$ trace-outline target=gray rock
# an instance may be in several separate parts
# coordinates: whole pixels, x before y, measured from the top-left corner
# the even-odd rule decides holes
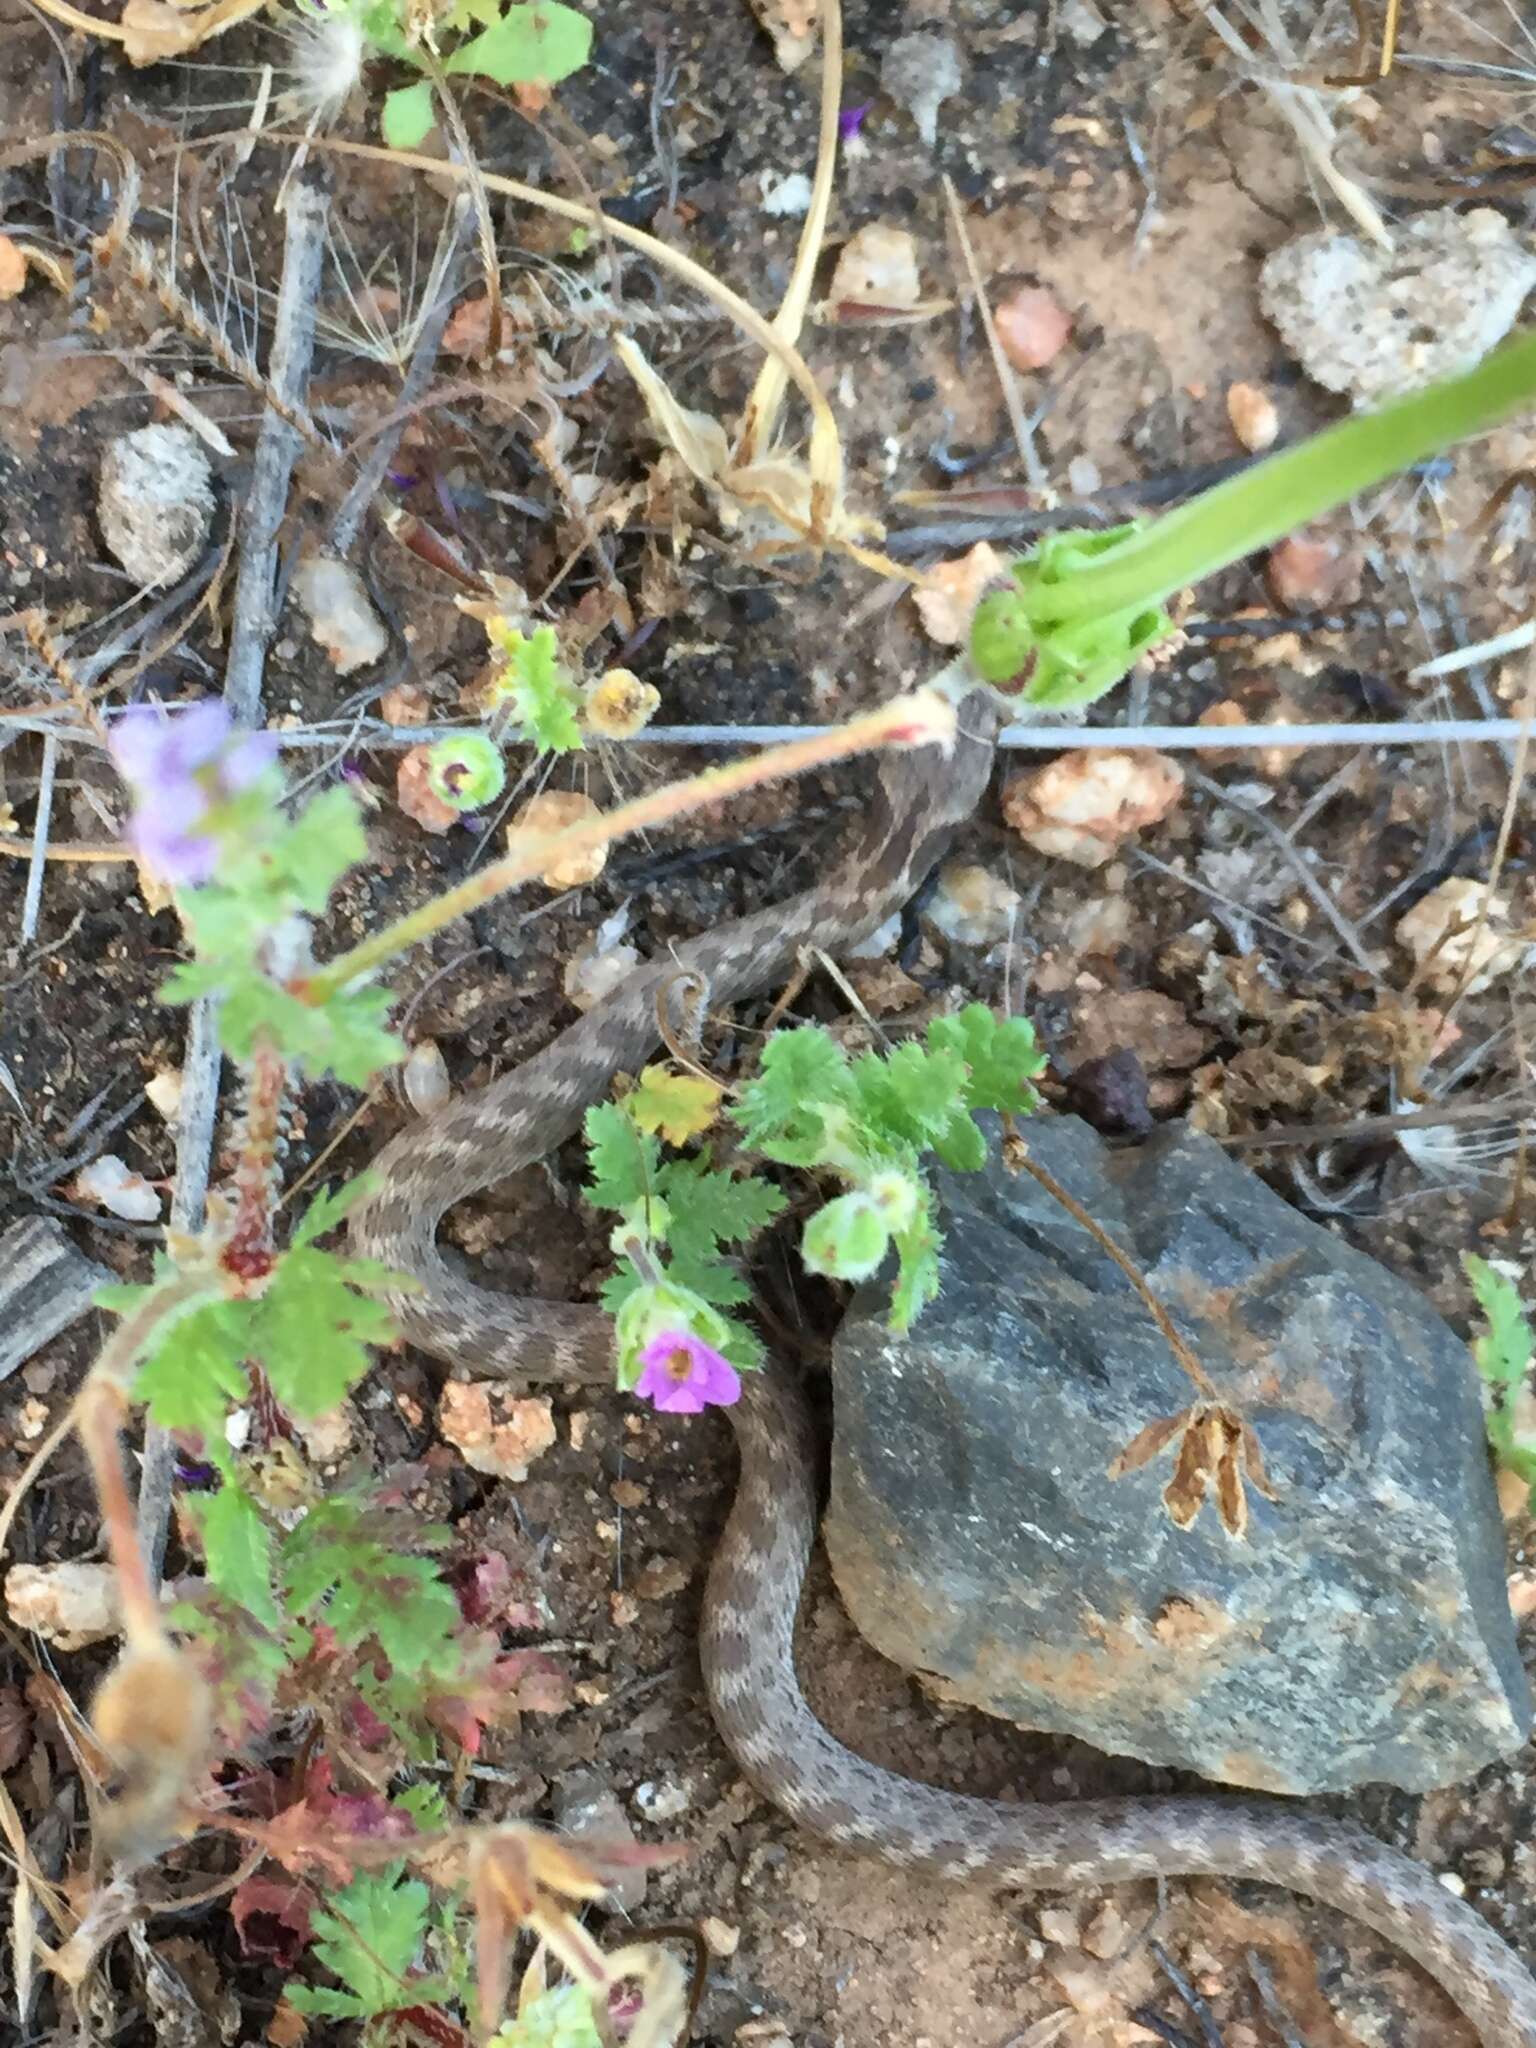
[[[596,1847],[633,1846],[636,1838],[622,1806],[612,1788],[599,1773],[584,1768],[564,1772],[554,1787],[553,1808],[556,1826],[576,1840],[587,1839]],[[617,1867],[606,1898],[618,1910],[634,1914],[643,1905],[647,1889],[647,1872],[643,1866]]]
[[[840,1593],[862,1634],[897,1664],[939,1675],[944,1693],[1025,1725],[1242,1786],[1301,1795],[1383,1781],[1419,1791],[1461,1779],[1524,1741],[1531,1711],[1504,1586],[1502,1539],[1469,1354],[1417,1292],[1294,1211],[1211,1140],[1171,1127],[1134,1151],[1111,1152],[1084,1123],[1061,1117],[1029,1125],[1030,1151],[1133,1257],[1226,1400],[1254,1426],[1277,1501],[1251,1491],[1248,1540],[1230,1538],[1209,1502],[1188,1530],[1175,1527],[1161,1503],[1174,1452],[1114,1482],[1105,1469],[1149,1423],[1184,1410],[1196,1394],[1120,1269],[1029,1175],[939,1176],[947,1230],[944,1291],[906,1339],[891,1338],[873,1291],[847,1318],[834,1348],[835,1433],[826,1542]]]
[[[215,505],[210,464],[196,436],[185,426],[159,423],[118,437],[103,452],[98,496],[98,516],[104,540],[121,565],[146,588],[172,583],[191,569],[206,542]]]
[[[881,65],[880,84],[887,95],[910,113],[927,148],[936,147],[939,108],[962,89],[963,78],[954,40],[941,34],[919,30],[895,38],[887,44]]]
[[[1536,281],[1536,259],[1500,214],[1489,207],[1461,213],[1447,207],[1394,226],[1390,250],[1348,233],[1325,230],[1306,233],[1279,247],[1265,262],[1260,278],[1260,302],[1289,349],[1316,382],[1368,408],[1475,366],[1508,332]]]

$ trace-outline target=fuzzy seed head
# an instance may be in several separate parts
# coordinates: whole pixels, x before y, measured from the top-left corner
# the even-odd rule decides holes
[[[368,49],[358,10],[345,5],[329,7],[304,5],[294,18],[288,32],[290,62],[286,68],[290,82],[283,100],[294,116],[322,129],[332,126],[341,118],[349,99],[360,83]]]

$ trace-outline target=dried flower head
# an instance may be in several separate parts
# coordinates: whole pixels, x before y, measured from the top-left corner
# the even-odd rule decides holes
[[[302,0],[288,27],[288,65],[284,68],[289,81],[282,102],[291,115],[315,128],[329,128],[340,119],[352,94],[359,88],[370,49],[362,25],[360,6],[344,4],[327,5],[324,0]]]
[[[1266,1474],[1257,1438],[1250,1424],[1227,1405],[1199,1401],[1175,1415],[1149,1423],[1107,1469],[1112,1481],[1139,1469],[1177,1441],[1178,1449],[1174,1473],[1163,1493],[1164,1504],[1175,1525],[1184,1530],[1193,1524],[1214,1480],[1217,1511],[1228,1534],[1239,1541],[1246,1537],[1248,1516],[1245,1482],[1271,1501],[1278,1497]]]

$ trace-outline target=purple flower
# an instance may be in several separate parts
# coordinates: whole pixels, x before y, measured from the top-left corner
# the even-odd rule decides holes
[[[699,1414],[707,1405],[733,1405],[741,1395],[740,1377],[721,1353],[687,1330],[666,1330],[653,1337],[640,1354],[642,1371],[634,1387],[635,1394],[650,1400],[659,1412]]]
[[[130,708],[112,727],[108,744],[113,761],[133,792],[135,810],[129,834],[137,851],[168,883],[191,885],[207,880],[217,864],[217,839],[201,828],[215,804],[251,786],[276,759],[277,739],[268,733],[236,733],[227,708],[219,700],[206,700],[170,713],[148,705]]]
[[[839,138],[844,141],[849,141],[859,134],[862,124],[873,105],[873,101],[842,109],[838,114],[837,121]]]

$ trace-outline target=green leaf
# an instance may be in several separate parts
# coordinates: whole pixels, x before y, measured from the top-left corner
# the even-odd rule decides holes
[[[412,1971],[418,1967],[429,1922],[431,1895],[426,1884],[416,1879],[401,1881],[390,1872],[360,1872],[351,1882],[331,1895],[328,1909],[314,1913],[314,1956],[342,1981],[358,2004],[359,2016],[382,2014],[423,2002],[423,1985],[410,1981]]]
[[[747,1143],[770,1158],[791,1165],[814,1165],[823,1162],[828,1134],[826,1110],[846,1104],[853,1090],[846,1056],[825,1030],[814,1025],[774,1034],[765,1046],[758,1075],[748,1084],[732,1113]]]
[[[378,1177],[366,1172],[332,1190],[322,1191],[308,1207],[291,1234],[290,1243],[295,1248],[309,1244],[335,1229],[358,1201],[375,1190]]]
[[[429,1556],[408,1554],[439,1546],[442,1534],[398,1515],[365,1508],[354,1496],[340,1495],[319,1503],[284,1537],[279,1550],[278,1573],[285,1609],[294,1617],[323,1619],[346,1649],[375,1643],[385,1652],[396,1676],[456,1679],[461,1673],[465,1654],[458,1601]]]
[[[300,908],[316,916],[325,911],[335,885],[366,856],[367,847],[358,800],[349,788],[340,785],[313,798],[277,841],[276,856],[282,875]]]
[[[659,1192],[669,1212],[666,1240],[675,1255],[705,1259],[713,1256],[722,1243],[745,1243],[774,1220],[786,1206],[785,1194],[770,1182],[751,1176],[737,1177],[714,1170],[702,1159],[668,1161],[657,1175]]]
[[[382,102],[380,120],[381,134],[386,145],[393,149],[408,151],[417,149],[430,132],[436,120],[430,83],[422,80],[414,84],[387,92]]]
[[[1473,1354],[1480,1375],[1490,1385],[1510,1390],[1520,1387],[1536,1353],[1531,1326],[1525,1315],[1519,1290],[1512,1281],[1477,1255],[1463,1254],[1463,1264],[1486,1322],[1486,1330],[1474,1341]]]
[[[614,1104],[598,1104],[589,1109],[584,1120],[590,1182],[586,1199],[595,1207],[623,1210],[657,1192],[658,1147],[655,1139],[640,1133],[624,1108]]]
[[[934,1019],[928,1027],[927,1042],[931,1049],[955,1052],[966,1065],[965,1106],[969,1109],[986,1109],[1015,1114],[1032,1113],[1038,1106],[1038,1095],[1029,1083],[1049,1065],[1028,1019],[1018,1016],[1001,1019],[984,1004],[972,1003],[954,1015]]]
[[[509,704],[527,736],[539,751],[559,753],[582,749],[583,743],[578,720],[581,697],[574,680],[559,661],[557,637],[552,627],[542,625],[530,637],[499,617],[487,621],[487,635],[504,656],[505,666],[496,684],[496,697]]]
[[[188,1431],[199,1436],[206,1456],[227,1473],[231,1461],[224,1428],[231,1409],[248,1398],[250,1389],[246,1360],[254,1354],[248,1303],[210,1303],[168,1324],[152,1354],[143,1362],[132,1384],[132,1398],[146,1406],[152,1420],[166,1429]]]
[[[897,1334],[905,1333],[921,1312],[939,1293],[941,1279],[939,1257],[942,1246],[942,1238],[933,1219],[931,1196],[928,1196],[910,1225],[894,1235],[893,1242],[898,1258],[898,1270],[893,1289],[889,1326]]]
[[[603,2048],[593,2013],[591,1998],[581,1985],[573,1982],[552,1986],[537,1994],[514,2018],[508,2020],[491,2038],[487,2048]]]
[[[557,0],[534,0],[534,4],[513,4],[483,33],[457,48],[445,62],[446,72],[475,72],[505,86],[522,83],[556,84],[586,64],[590,54],[593,27],[588,18]]]
[[[302,1243],[292,1247],[280,1258],[265,1292],[252,1302],[252,1346],[280,1403],[300,1418],[312,1418],[332,1411],[370,1369],[373,1361],[368,1347],[388,1344],[395,1333],[388,1308],[356,1285],[359,1274],[376,1270],[343,1260]]]
[[[194,1511],[206,1554],[208,1579],[221,1591],[272,1630],[281,1629],[283,1619],[272,1593],[273,1534],[249,1496],[227,1479],[219,1491],[210,1496],[195,1497]]]
[[[853,1113],[860,1135],[880,1153],[905,1147],[920,1153],[930,1148],[946,1131],[965,1102],[966,1068],[959,1054],[949,1050],[930,1051],[910,1040],[883,1054],[866,1053],[853,1063]]]

